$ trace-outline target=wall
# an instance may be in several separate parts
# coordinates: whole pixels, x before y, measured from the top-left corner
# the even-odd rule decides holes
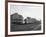
[[[5,37],[5,0],[0,0],[0,37]],[[12,37],[46,37],[46,32],[45,32],[45,35],[32,35],[32,36],[30,35],[30,36],[12,36]],[[45,2],[46,3],[46,0],[29,0],[29,1],[35,1],[35,2],[37,1],[37,2]],[[45,27],[46,27],[46,23],[45,23]],[[46,15],[45,15],[45,18],[46,18]],[[45,8],[46,9],[46,7]],[[45,5],[46,6],[46,5]],[[45,13],[46,14],[46,13]],[[46,20],[45,21],[46,21]],[[46,31],[46,30],[45,31]]]

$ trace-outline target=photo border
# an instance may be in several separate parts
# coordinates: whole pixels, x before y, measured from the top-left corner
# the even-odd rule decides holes
[[[5,0],[5,37],[10,36],[18,36],[29,35],[38,35],[45,34],[45,3],[43,2],[34,2],[22,1],[13,1]],[[29,34],[24,34],[12,35],[8,35],[8,2],[11,2],[16,3],[14,2],[19,3],[27,3],[31,4],[29,3],[36,4],[43,4],[43,17],[44,15],[43,20],[43,33],[39,33]]]

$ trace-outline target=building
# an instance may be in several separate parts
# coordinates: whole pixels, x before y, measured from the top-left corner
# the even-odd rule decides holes
[[[37,20],[33,18],[29,17],[28,17],[24,20],[26,24],[27,23],[35,23]]]
[[[17,13],[13,14],[11,16],[11,22],[12,24],[16,24],[23,23],[23,16]]]

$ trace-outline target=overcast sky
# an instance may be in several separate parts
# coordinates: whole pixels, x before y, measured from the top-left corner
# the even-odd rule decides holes
[[[10,13],[11,15],[15,13],[17,13],[21,15],[25,18],[28,17],[35,18],[39,20],[42,19],[42,7],[41,6],[37,6],[27,5],[12,5],[11,3],[10,8]]]

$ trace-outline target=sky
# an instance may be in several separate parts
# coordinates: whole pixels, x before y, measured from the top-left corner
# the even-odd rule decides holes
[[[42,15],[43,9],[42,11],[42,6],[38,5],[40,6],[30,5],[20,5],[10,4],[10,15],[15,14],[13,13],[17,13],[23,16],[25,20],[26,17],[36,18],[38,20],[42,19]]]

